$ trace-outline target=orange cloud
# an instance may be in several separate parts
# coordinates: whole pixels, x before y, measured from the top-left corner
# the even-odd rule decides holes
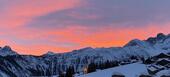
[[[11,46],[15,50],[22,54],[28,54],[41,55],[41,54],[46,52],[47,51],[54,51],[58,53],[62,52],[66,52],[70,51],[74,49],[78,49],[84,47],[90,46],[95,47],[107,47],[118,46],[122,46],[128,42],[129,41],[136,38],[143,40],[147,38],[147,37],[154,36],[159,32],[161,32],[168,33],[168,29],[170,28],[169,24],[164,24],[164,27],[159,26],[155,24],[151,24],[146,27],[142,27],[138,28],[135,27],[121,28],[106,27],[101,29],[98,29],[94,31],[87,27],[77,26],[71,27],[71,26],[64,29],[54,30],[50,31],[34,30],[32,31],[28,30],[24,29],[17,33],[13,35],[16,37],[22,37],[18,39],[25,39],[25,40],[33,42],[34,41],[38,41],[42,39],[47,42],[43,43],[44,42],[37,42],[26,44],[19,44],[18,42],[12,41],[6,41],[6,39],[4,39],[5,41],[1,43],[0,44],[3,45],[7,44]],[[70,43],[77,44],[76,46],[64,47],[66,46],[61,46],[57,43]],[[53,38],[49,38],[47,39],[45,38],[50,36],[54,36]],[[50,42],[55,44],[57,45],[49,44],[47,43]],[[24,30],[26,31],[22,34],[23,31],[24,32]],[[37,31],[38,31],[38,33],[34,32]],[[19,31],[18,29],[17,31]]]
[[[48,1],[40,0],[13,0],[11,1],[6,1],[7,3],[8,8],[4,8],[1,12],[0,17],[0,31],[1,29],[0,38],[1,42],[0,43],[1,46],[6,45],[6,44],[11,46],[15,50],[22,54],[32,54],[39,55],[49,50],[57,52],[62,52],[71,51],[71,50],[89,46],[96,47],[105,47],[118,46],[122,46],[128,42],[129,41],[135,38],[141,39],[145,39],[148,37],[153,36],[160,32],[169,33],[170,23],[161,24],[157,24],[153,23],[148,25],[144,25],[144,27],[126,27],[116,28],[113,26],[105,26],[99,27],[95,25],[94,29],[88,25],[89,26],[84,26],[72,24],[69,26],[62,29],[57,29],[45,30],[28,28],[24,27],[27,24],[31,22],[34,18],[48,14],[53,12],[57,12],[72,8],[77,7],[82,5],[81,0],[52,0]],[[78,19],[95,19],[93,20],[100,18],[100,16],[94,15],[82,15],[74,12],[70,14],[69,15]],[[69,44],[67,46],[60,45],[63,44]],[[71,44],[76,44],[75,46]],[[70,21],[66,21],[64,22],[68,22]]]
[[[72,27],[62,30],[57,30],[54,35],[62,37],[60,38],[56,38],[52,40],[55,42],[59,42],[57,41],[64,42],[71,42],[79,44],[79,46],[71,49],[75,49],[88,46],[97,47],[105,47],[118,46],[122,46],[128,42],[133,39],[139,39],[143,40],[151,36],[153,36],[160,32],[160,26],[154,25],[156,24],[152,24],[146,27],[136,28],[134,27],[117,29],[115,28],[103,28],[102,30],[98,30],[94,32],[89,32],[91,31],[87,28],[78,28],[74,27],[74,30]],[[166,25],[168,27],[170,27],[170,26]],[[163,30],[165,30],[164,28]]]

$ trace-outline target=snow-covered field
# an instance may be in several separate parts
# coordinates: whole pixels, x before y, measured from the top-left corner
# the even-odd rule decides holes
[[[133,63],[135,64],[131,64],[117,67],[113,68],[106,69],[104,70],[100,70],[96,72],[90,73],[85,75],[77,76],[78,77],[110,77],[114,74],[116,73],[125,75],[125,77],[137,77],[142,74],[148,74],[146,66],[143,64],[137,63]]]

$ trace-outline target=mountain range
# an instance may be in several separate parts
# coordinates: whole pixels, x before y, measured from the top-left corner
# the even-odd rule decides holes
[[[40,76],[49,76],[58,75],[59,71],[65,72],[66,70],[69,66],[73,66],[75,70],[76,73],[82,73],[84,68],[85,67],[89,64],[93,62],[94,63],[99,63],[108,61],[121,61],[130,60],[131,57],[134,56],[138,58],[142,58],[146,59],[153,56],[157,55],[161,53],[168,53],[170,50],[170,34],[166,35],[162,33],[158,33],[156,37],[151,37],[145,40],[141,40],[137,39],[132,40],[122,47],[98,48],[96,48],[88,47],[77,50],[73,50],[72,52],[62,53],[57,53],[49,52],[40,56],[29,55],[25,55],[19,54],[13,50],[12,50],[10,46],[7,46],[0,48],[0,77],[21,77]]]

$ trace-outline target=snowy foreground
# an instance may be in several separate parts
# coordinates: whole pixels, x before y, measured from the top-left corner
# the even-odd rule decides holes
[[[86,75],[78,76],[76,77],[110,77],[114,74],[122,74],[126,76],[124,77],[139,77],[139,75],[144,74],[148,74],[146,66],[144,64],[134,63],[135,64],[131,64],[117,67],[113,68],[111,68],[103,70],[99,70],[99,71],[87,74]]]

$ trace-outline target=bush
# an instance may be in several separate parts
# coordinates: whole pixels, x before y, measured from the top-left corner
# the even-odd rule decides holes
[[[114,73],[113,73],[112,77],[126,77],[120,73],[116,72]]]

